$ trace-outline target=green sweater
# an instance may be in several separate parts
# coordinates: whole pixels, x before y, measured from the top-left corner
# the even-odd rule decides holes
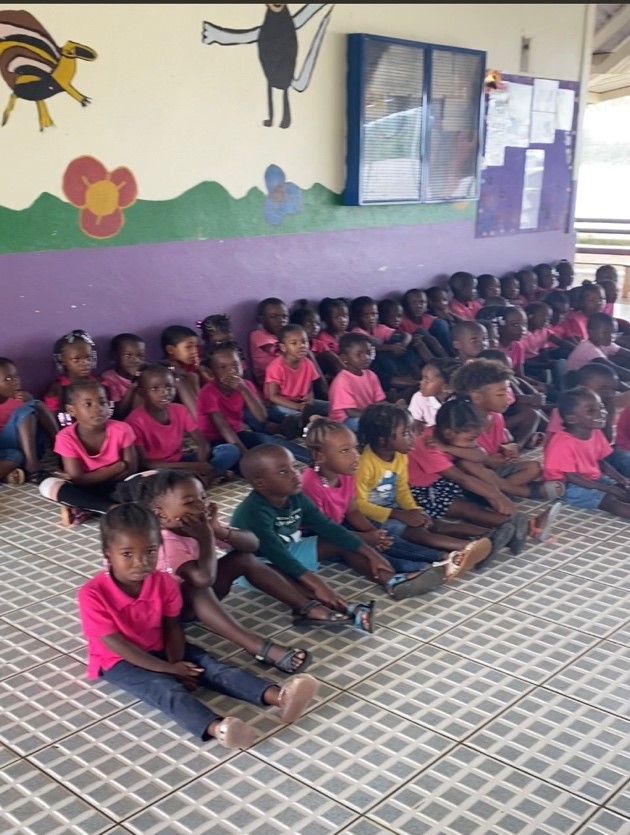
[[[362,540],[343,527],[322,514],[312,502],[302,493],[288,497],[284,507],[278,508],[253,489],[248,496],[235,510],[230,523],[239,528],[252,531],[260,539],[260,547],[256,555],[268,561],[292,578],[299,578],[308,570],[291,555],[288,547],[290,543],[299,541],[303,527],[339,546],[340,550],[356,551],[362,544]]]

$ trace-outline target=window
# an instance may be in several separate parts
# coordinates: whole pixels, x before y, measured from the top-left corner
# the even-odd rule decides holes
[[[344,197],[346,205],[361,205],[406,202],[418,203],[472,199],[478,196],[485,61],[485,52],[447,47],[361,34],[350,34],[348,38],[348,112],[347,179]]]

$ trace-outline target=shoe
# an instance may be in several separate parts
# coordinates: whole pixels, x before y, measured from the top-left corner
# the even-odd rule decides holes
[[[529,533],[529,520],[525,513],[517,512],[510,519],[510,523],[514,526],[515,532],[513,537],[509,544],[512,555],[516,556],[520,554],[525,547]]]
[[[505,548],[511,545],[516,533],[516,529],[514,525],[511,521],[507,521],[498,526],[498,527],[488,534],[488,538],[492,541],[492,550],[486,560],[479,564],[480,566],[488,564],[492,560]]]
[[[546,510],[531,521],[529,533],[532,538],[538,542],[545,542],[550,536],[555,521],[561,509],[561,502],[555,502]]]

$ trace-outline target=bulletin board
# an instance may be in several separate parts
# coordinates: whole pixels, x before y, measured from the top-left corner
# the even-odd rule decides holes
[[[579,83],[512,75],[504,75],[499,88],[486,94],[484,154],[476,221],[476,238],[546,231],[568,231],[572,216],[573,176],[577,122]]]

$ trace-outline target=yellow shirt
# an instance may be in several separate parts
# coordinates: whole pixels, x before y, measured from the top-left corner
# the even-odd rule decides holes
[[[407,510],[419,508],[410,491],[408,479],[408,456],[397,452],[391,462],[385,461],[374,453],[368,445],[361,454],[359,466],[355,478],[357,507],[366,517],[379,523],[384,523],[389,519],[392,510],[397,508]]]

